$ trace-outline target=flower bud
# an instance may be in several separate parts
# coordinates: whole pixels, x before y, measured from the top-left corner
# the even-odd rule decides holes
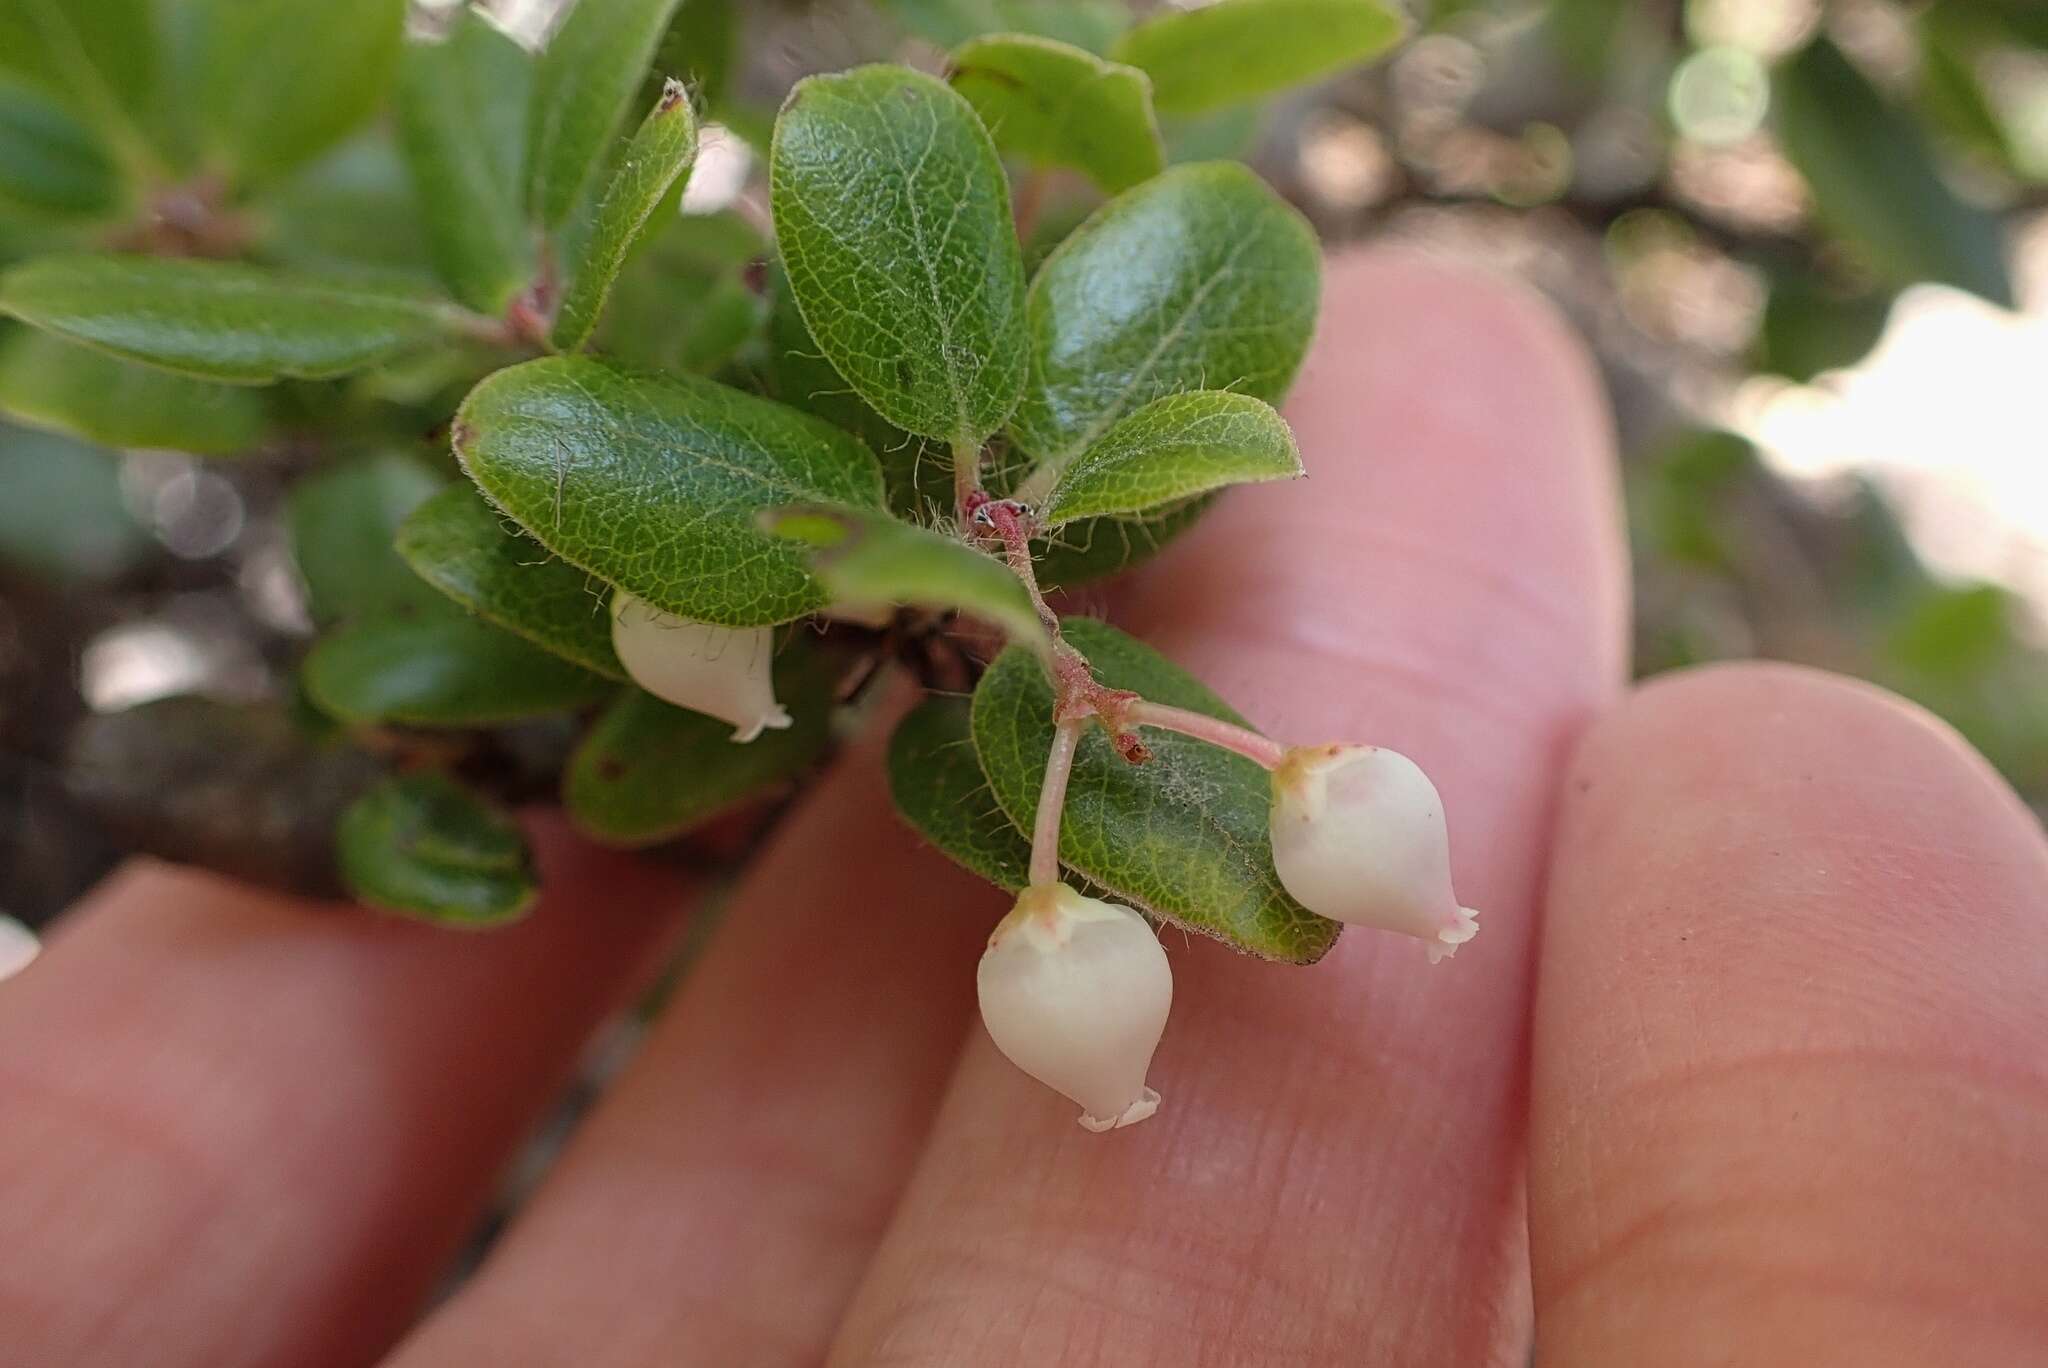
[[[612,643],[630,678],[642,688],[667,702],[735,724],[734,742],[751,742],[765,729],[790,727],[792,718],[773,699],[772,670],[773,642],[770,628],[732,629],[684,620],[662,612],[620,589],[612,604]]]
[[[1025,890],[991,936],[978,968],[977,983],[982,1019],[996,1045],[1018,1068],[1082,1106],[1081,1126],[1096,1132],[1133,1124],[1154,1114],[1160,1096],[1144,1083],[1147,1070],[1164,1028],[1172,996],[1171,972],[1152,927],[1129,908],[1085,897],[1065,884],[1041,884]]]
[[[1293,748],[1272,775],[1271,835],[1276,870],[1285,889],[1313,912],[1338,921],[1411,935],[1426,940],[1431,963],[1449,956],[1476,933],[1476,912],[1458,905],[1452,889],[1448,839],[1441,798],[1420,767],[1396,752],[1376,747],[1329,745]]]

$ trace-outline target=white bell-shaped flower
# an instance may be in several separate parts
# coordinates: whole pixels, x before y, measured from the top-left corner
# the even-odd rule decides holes
[[[733,629],[689,621],[662,612],[620,589],[612,602],[612,645],[629,676],[642,688],[669,703],[733,723],[735,742],[753,741],[764,730],[790,727],[792,718],[773,698],[773,639],[769,628]]]
[[[1327,745],[1293,748],[1272,775],[1271,836],[1276,870],[1287,891],[1313,912],[1341,922],[1407,934],[1425,940],[1433,964],[1476,935],[1476,911],[1459,906],[1453,892],[1444,806],[1433,783],[1414,762],[1392,750],[1368,746]]]
[[[1096,1132],[1136,1123],[1154,1114],[1160,1096],[1144,1082],[1171,1004],[1172,980],[1166,957],[1151,927],[1133,909],[1085,897],[1063,883],[1029,887],[992,934],[978,968],[977,983],[982,1020],[997,1046],[1018,1068],[1082,1106],[1081,1126]]]

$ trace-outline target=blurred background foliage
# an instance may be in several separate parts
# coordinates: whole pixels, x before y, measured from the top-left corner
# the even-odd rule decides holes
[[[2037,805],[2048,812],[2048,454],[2039,391],[2048,374],[2048,7],[2032,0],[1434,0],[1394,59],[1279,103],[1166,121],[1172,157],[1244,156],[1310,215],[1327,241],[1397,240],[1491,264],[1551,294],[1592,342],[1616,404],[1637,580],[1636,665],[1643,674],[1741,655],[1810,662],[1878,681],[1948,717]],[[177,414],[189,453],[162,449],[157,428],[188,396],[149,388],[130,366],[87,378],[21,329],[0,325],[0,912],[41,921],[126,849],[144,846],[302,885],[322,882],[327,828],[363,774],[298,696],[293,666],[319,615],[292,547],[287,489],[315,464],[384,452],[361,470],[447,459],[442,423],[464,387],[496,362],[447,350],[329,385],[298,384]],[[689,0],[663,69],[687,73],[714,130],[676,224],[639,257],[604,346],[631,361],[712,372],[748,364],[774,322],[761,295],[760,154],[780,96],[798,75],[890,55],[935,65],[945,48],[979,32],[1023,28],[1101,51],[1130,20],[1121,0],[835,0],[811,4]],[[430,265],[389,119],[382,115],[223,213],[200,182],[133,203],[118,163],[62,105],[0,69],[0,263],[65,245],[150,244],[263,259],[424,278]],[[494,764],[539,785],[560,768],[569,734],[542,722],[489,737]],[[1033,254],[1047,250],[1096,200],[1084,182],[1037,182]],[[362,480],[360,516],[376,537],[427,481]],[[512,31],[537,38],[557,0],[506,0],[491,7]],[[192,696],[266,707],[252,729]],[[446,5],[417,5],[416,26],[445,25]]]

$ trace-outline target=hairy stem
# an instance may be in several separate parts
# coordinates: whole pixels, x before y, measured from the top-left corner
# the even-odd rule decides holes
[[[1029,883],[1035,887],[1056,883],[1059,876],[1058,846],[1065,798],[1083,723],[1081,718],[1066,718],[1057,722],[1036,810],[1029,865]]]
[[[969,527],[971,518],[984,499],[981,483],[982,450],[978,444],[957,440],[952,445],[955,503],[955,514],[963,530]]]
[[[1285,759],[1288,748],[1253,731],[1204,714],[1138,699],[1128,706],[1123,716],[1133,725],[1155,727],[1196,738],[1243,756],[1269,770],[1277,768]]]

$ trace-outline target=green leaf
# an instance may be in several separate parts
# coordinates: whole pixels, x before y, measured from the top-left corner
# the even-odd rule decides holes
[[[383,615],[435,597],[393,549],[394,534],[410,513],[445,483],[441,477],[417,460],[392,452],[381,452],[328,468],[300,480],[292,489],[285,512],[295,560],[308,591],[310,612],[317,622],[330,622],[349,615]]]
[[[395,286],[216,261],[80,254],[40,257],[0,274],[0,309],[37,327],[124,358],[207,379],[260,384],[287,378],[329,379],[386,359],[460,323],[450,305]]]
[[[63,100],[110,139],[133,162],[150,157],[138,127],[154,87],[157,32],[149,0],[0,0],[0,69],[10,70]]]
[[[526,122],[534,76],[532,59],[517,43],[476,12],[466,10],[445,42],[409,44],[400,64],[397,91],[398,125],[437,270],[459,300],[495,317],[534,276],[535,262],[525,203]]]
[[[1318,80],[1384,55],[1406,35],[1408,24],[1399,11],[1383,0],[1223,0],[1195,10],[1166,10],[1128,32],[1110,53],[1115,59],[1147,71],[1153,79],[1155,103],[1162,112],[1195,113],[1243,103]]]
[[[390,137],[366,134],[286,178],[263,188],[260,198],[251,201],[252,251],[265,263],[352,278],[369,277],[437,294],[443,288],[432,258],[410,172]]]
[[[553,357],[499,371],[474,389],[454,421],[456,453],[488,497],[558,555],[674,615],[726,626],[762,626],[787,621],[823,605],[826,596],[804,567],[802,551],[765,533],[755,522],[761,512],[796,501],[880,507],[883,482],[871,452],[839,428],[776,403],[695,377],[637,377],[585,357]]]
[[[798,505],[769,514],[763,521],[778,537],[811,548],[811,568],[835,604],[859,607],[908,604],[939,611],[960,610],[1000,627],[1012,639],[1046,652],[1051,644],[1022,581],[1004,563],[952,537],[905,523],[885,514]]]
[[[600,179],[648,65],[670,23],[678,0],[577,0],[541,54],[529,121],[527,183],[529,211],[543,229],[560,228]]]
[[[700,108],[716,111],[723,104],[726,87],[739,58],[740,19],[735,0],[681,0],[656,50],[649,78],[640,87],[638,106],[647,107],[658,101],[665,78],[681,79]]]
[[[687,177],[697,154],[699,130],[683,85],[671,79],[664,88],[659,101],[627,145],[606,194],[597,207],[591,233],[582,244],[584,256],[572,271],[551,340],[556,349],[567,351],[581,347],[594,331],[613,284],[658,208]]]
[[[213,455],[240,453],[258,444],[266,428],[266,410],[260,395],[248,389],[205,382],[157,369],[127,363],[47,334],[24,329],[0,346],[0,409],[24,422],[115,447],[146,447]]]
[[[822,352],[870,406],[905,431],[974,446],[1000,427],[1015,406],[1024,378],[1022,258],[1011,217],[1008,186],[994,146],[969,103],[942,82],[898,66],[869,66],[845,74],[808,78],[793,89],[776,124],[769,176],[777,234],[796,302]]]
[[[564,800],[571,819],[584,832],[613,846],[638,847],[674,838],[740,802],[799,775],[818,761],[830,743],[835,668],[831,657],[798,643],[776,657],[776,694],[795,720],[790,728],[766,732],[750,744],[734,744],[729,723],[669,705],[637,689],[628,690],[599,718],[577,749],[564,772]]]
[[[372,906],[448,926],[478,928],[504,924],[527,913],[539,893],[524,837],[512,819],[443,774],[425,772],[383,780],[349,807],[336,828],[336,853],[341,875],[355,897]]]
[[[1158,399],[1124,419],[1065,469],[1039,514],[1042,525],[1051,529],[1079,518],[1145,512],[1236,483],[1298,478],[1305,472],[1289,426],[1271,406],[1248,395],[1216,391],[1197,391]]]
[[[586,706],[605,698],[617,685],[465,612],[449,600],[431,593],[382,615],[353,619],[319,638],[303,662],[301,677],[307,692],[324,712],[356,726],[392,723],[437,727],[492,726]]]
[[[451,598],[494,623],[570,661],[617,680],[627,678],[610,642],[609,589],[518,532],[470,485],[447,488],[420,505],[397,531],[396,550],[417,574]]]
[[[57,105],[36,92],[10,83],[0,83],[0,211],[42,219],[93,219],[110,215],[120,203],[121,189],[116,168],[94,133]]]
[[[1849,367],[1862,360],[1880,340],[1898,292],[1888,286],[1855,291],[1831,288],[1827,283],[1807,274],[1786,274],[1772,281],[1759,331],[1754,361],[1758,369],[1805,383],[1824,371]]]
[[[0,425],[0,553],[1,562],[54,581],[95,583],[113,579],[134,565],[149,550],[150,538],[129,513],[121,489],[119,463],[110,452],[63,437]]]
[[[1121,759],[1099,727],[1090,727],[1079,746],[1064,814],[1059,854],[1065,864],[1144,911],[1264,958],[1306,964],[1321,958],[1342,928],[1308,911],[1284,892],[1273,866],[1269,832],[1270,778],[1256,763],[1206,743],[1171,733],[1147,732],[1152,759],[1138,766]],[[975,690],[971,728],[984,772],[1010,821],[1021,829],[1032,822],[1053,730],[1053,690],[1041,664],[1027,652],[1013,647],[997,659]],[[1068,619],[1063,626],[1069,641],[1088,657],[1098,679],[1111,687],[1138,691],[1150,700],[1244,723],[1200,683],[1141,643],[1091,619]]]
[[[971,732],[969,703],[964,699],[930,696],[900,721],[889,742],[887,769],[893,800],[907,823],[952,860],[1009,892],[1028,886],[1030,841],[1005,815],[980,766]]]
[[[1071,589],[1120,572],[1151,558],[1203,517],[1214,499],[1199,496],[1152,513],[1131,517],[1103,517],[1078,520],[1033,544],[1038,579],[1043,590]]]
[[[1916,122],[1892,106],[1825,36],[1793,56],[1776,71],[1773,89],[1776,129],[1787,156],[1806,179],[1821,217],[1837,232],[1859,246],[1890,283],[1901,286],[1924,280],[1950,284],[2008,308],[2015,303],[1998,220],[1989,212],[1961,201],[1941,178]]]
[[[223,165],[234,180],[244,183],[272,179],[308,162],[341,141],[368,118],[386,96],[401,49],[406,0],[190,0],[194,53],[191,87],[207,130],[210,159]]]
[[[759,234],[734,212],[724,211],[712,215],[673,215],[628,262],[604,312],[596,343],[599,350],[637,370],[713,373],[730,362],[757,338],[768,318],[769,302],[749,280],[767,249]]]
[[[1080,48],[1042,38],[1020,35],[998,35],[963,43],[951,56],[949,81],[976,110],[1001,150],[1038,164],[1072,167],[1085,173],[1106,191],[1118,192],[1158,174],[1165,164],[1160,134],[1151,107],[1149,78],[1135,68],[1107,62]]]

